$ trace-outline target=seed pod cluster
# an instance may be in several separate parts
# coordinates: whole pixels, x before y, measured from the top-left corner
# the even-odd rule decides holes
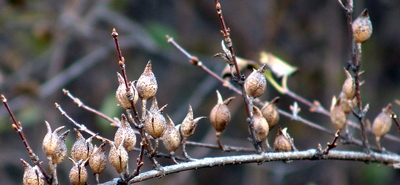
[[[253,118],[254,122],[253,123],[256,136],[257,139],[261,141],[265,141],[267,138],[269,131],[269,125],[267,121],[263,116],[259,108],[255,106],[253,106]]]
[[[347,116],[343,110],[341,104],[341,99],[336,100],[335,96],[332,101],[332,104],[330,112],[330,118],[332,123],[335,127],[336,130],[341,130],[345,124],[347,120]]]
[[[179,145],[181,142],[181,137],[179,131],[175,126],[175,125],[170,117],[167,114],[167,126],[166,130],[163,135],[163,144],[168,151],[172,154],[174,154],[175,150],[179,147]]]
[[[85,165],[88,159],[84,160],[74,161],[71,157],[70,159],[73,163],[74,164],[70,171],[69,176],[70,183],[73,185],[85,185],[88,179],[88,175]]]
[[[278,127],[278,131],[276,137],[275,136],[274,146],[274,150],[278,152],[285,152],[290,151],[292,150],[292,146],[290,140],[292,138],[288,137],[287,130],[287,128],[281,129],[281,127]]]
[[[37,166],[31,167],[26,161],[22,159],[20,159],[24,167],[23,182],[24,185],[44,185],[45,183],[43,174],[41,172]]]
[[[93,145],[91,142],[92,137],[87,140],[85,140],[85,139],[79,131],[80,130],[75,129],[76,135],[76,141],[73,145],[71,151],[71,156],[74,161],[78,161],[82,160],[84,161],[89,158],[90,154],[91,154],[93,149]]]
[[[386,134],[390,129],[392,124],[392,120],[391,116],[393,112],[392,111],[392,105],[389,103],[386,107],[382,109],[381,114],[380,112],[376,118],[375,118],[373,122],[372,129],[376,137],[376,143],[379,150],[381,150],[380,143],[380,138]]]
[[[116,99],[118,103],[118,105],[125,109],[129,109],[132,108],[131,100],[133,100],[134,105],[137,102],[138,98],[138,93],[134,85],[130,82],[128,82],[128,92],[126,86],[125,81],[121,74],[117,72],[117,74],[119,85],[116,92]]]
[[[278,123],[280,116],[279,118],[279,113],[277,108],[277,104],[278,104],[280,98],[278,97],[275,98],[269,102],[268,102],[263,106],[261,110],[262,114],[266,119],[269,125],[269,130],[271,130]]]
[[[249,75],[245,81],[244,86],[245,91],[248,96],[255,98],[260,96],[265,92],[266,88],[266,79],[263,73],[264,73],[266,66],[266,64],[264,64],[261,68],[257,70],[253,69],[253,72]]]
[[[123,113],[121,116],[121,122],[120,126],[116,132],[114,138],[115,145],[118,146],[122,143],[123,143],[123,146],[127,152],[130,152],[134,147],[136,143],[136,136],[133,129],[132,128],[127,120],[126,116]]]
[[[232,99],[234,99],[234,97],[231,97],[223,101],[222,97],[218,90],[217,91],[218,103],[215,105],[211,111],[210,116],[210,120],[213,126],[217,132],[217,134],[223,132],[229,123],[231,119],[231,115],[229,110],[227,106]]]
[[[108,143],[111,147],[110,151],[109,152],[108,159],[111,166],[119,173],[121,173],[127,166],[127,165],[129,158],[128,153],[125,149],[123,145],[123,141],[119,144],[121,145],[117,145],[113,142]]]
[[[156,78],[153,72],[152,73],[152,68],[151,61],[149,61],[146,66],[143,73],[142,73],[137,82],[136,85],[137,90],[140,98],[147,100],[152,98],[156,93],[158,88],[158,84],[157,83]]]
[[[354,37],[354,41],[357,43],[362,43],[369,39],[373,31],[372,23],[371,23],[367,8],[366,10],[365,8],[355,21],[353,21],[352,28]]]
[[[147,112],[144,125],[144,130],[155,139],[161,137],[164,133],[166,129],[167,126],[166,123],[167,122],[165,118],[162,114],[162,112],[166,107],[168,105],[165,105],[161,108],[159,110],[158,104],[156,98],[153,98],[152,107],[151,105],[150,111],[147,111]]]
[[[66,142],[66,138],[69,133],[69,129],[60,135],[57,134],[66,126],[63,126],[59,127],[52,132],[51,128],[48,122],[46,120],[47,133],[44,138],[42,143],[42,147],[48,159],[51,159],[52,163],[57,164],[61,163],[63,161],[67,154],[67,148],[65,142]]]

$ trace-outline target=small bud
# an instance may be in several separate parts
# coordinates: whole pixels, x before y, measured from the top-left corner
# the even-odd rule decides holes
[[[87,160],[82,160],[82,159],[76,162],[71,158],[70,159],[74,164],[70,171],[69,176],[70,183],[73,185],[85,185],[88,179],[88,175],[87,171],[85,167]]]
[[[195,119],[193,117],[193,111],[191,106],[189,104],[189,109],[187,114],[182,123],[180,128],[182,136],[184,137],[188,137],[192,135],[194,132],[197,126],[197,122],[201,119],[206,117],[199,117]]]
[[[345,69],[346,77],[346,79],[342,87],[342,90],[345,95],[347,99],[353,99],[355,96],[356,89],[355,88],[355,83],[353,78],[350,73],[350,72]]]
[[[128,86],[129,90],[128,92],[126,86],[124,79],[121,74],[117,72],[117,74],[119,85],[116,92],[116,99],[118,103],[118,105],[125,109],[129,109],[132,108],[131,100],[133,100],[134,105],[137,102],[138,98],[138,93],[134,85],[130,82],[128,82]]]
[[[253,69],[253,72],[249,75],[245,81],[244,85],[245,91],[248,96],[253,97],[255,98],[260,96],[265,92],[266,88],[266,79],[263,73],[264,73],[266,66],[266,64],[264,64],[261,68],[257,70]]]
[[[106,167],[106,163],[107,159],[105,155],[105,143],[102,143],[99,147],[95,146],[94,147],[92,154],[90,156],[89,161],[89,165],[94,174],[98,174],[102,172]]]
[[[355,42],[358,43],[362,43],[369,39],[373,31],[372,23],[371,23],[367,8],[366,10],[365,8],[362,13],[359,15],[357,19],[355,19],[352,25],[353,33]]]
[[[279,97],[275,97],[271,102],[267,102],[263,107],[261,110],[262,114],[266,119],[269,125],[269,130],[270,130],[278,123],[280,116],[279,118],[279,113],[277,107],[277,105],[279,101]]]
[[[76,141],[73,145],[71,150],[71,154],[72,158],[74,161],[85,160],[89,157],[92,152],[93,148],[93,146],[91,142],[91,138],[90,138],[87,140],[85,140],[85,139],[79,131],[80,130],[75,129],[76,135]]]
[[[231,100],[235,98],[236,97],[231,97],[227,99],[224,101],[223,102],[222,97],[218,90],[217,89],[218,102],[213,108],[211,111],[210,116],[210,120],[212,124],[217,132],[218,133],[222,133],[225,129],[229,123],[231,119],[231,115],[229,110],[227,106]]]
[[[261,141],[262,141],[266,140],[269,132],[269,125],[266,119],[263,117],[261,112],[259,108],[255,106],[253,106],[253,117],[254,123],[253,121],[254,128],[256,135],[257,139]]]
[[[383,108],[381,113],[374,119],[372,127],[373,131],[377,138],[379,137],[379,138],[385,135],[390,129],[392,124],[392,120],[391,116],[392,112],[392,108],[391,104],[389,104],[384,108]]]
[[[278,127],[278,131],[274,142],[274,150],[278,152],[285,152],[293,150],[290,142],[290,138],[288,138],[286,133],[287,129],[288,128],[284,128],[282,131],[281,127]]]
[[[163,144],[167,150],[171,153],[175,153],[174,152],[179,146],[181,142],[181,137],[179,131],[176,129],[174,124],[170,117],[167,114],[167,126],[166,130],[163,135]]]
[[[338,130],[342,129],[346,122],[347,118],[347,117],[345,113],[342,108],[341,104],[341,100],[340,98],[335,102],[331,102],[334,103],[333,107],[331,107],[330,116],[332,124],[334,125],[336,130]]]
[[[156,94],[158,87],[158,86],[155,75],[154,74],[152,71],[152,68],[151,61],[149,61],[146,66],[143,73],[141,75],[137,82],[136,87],[138,91],[140,98],[147,100],[152,98]]]
[[[44,185],[45,183],[43,174],[41,172],[37,166],[31,167],[26,161],[22,159],[20,159],[24,167],[23,182],[24,185]]]
[[[121,143],[122,141],[123,143],[123,145],[127,152],[130,152],[135,147],[136,141],[136,136],[131,126],[127,120],[126,116],[123,113],[121,116],[121,122],[120,126],[116,132],[114,138],[115,145],[119,146]]]
[[[111,166],[119,173],[121,173],[127,166],[127,165],[129,158],[128,153],[123,146],[123,142],[119,143],[121,144],[117,146],[112,142],[108,144],[112,147],[111,148],[109,152],[108,159]]]
[[[155,139],[161,137],[165,131],[167,126],[166,124],[166,120],[162,114],[162,112],[165,108],[168,105],[164,105],[160,110],[158,107],[157,101],[156,98],[153,98],[153,102],[149,112],[148,110],[147,112],[144,125],[144,130]]]

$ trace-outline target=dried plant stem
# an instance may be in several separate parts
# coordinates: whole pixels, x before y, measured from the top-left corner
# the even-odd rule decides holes
[[[397,118],[397,115],[393,113],[391,116],[391,117],[395,123],[398,129],[399,134],[400,132],[400,126],[399,122]]]
[[[52,158],[51,156],[47,158],[49,162],[49,167],[52,178],[52,183],[50,184],[54,185],[58,185],[59,183],[58,184],[57,169],[57,164],[52,162]]]
[[[31,160],[39,169],[44,176],[45,178],[44,180],[48,183],[50,184],[52,181],[51,177],[46,174],[48,173],[46,173],[41,165],[42,161],[39,160],[39,158],[34,152],[30,146],[27,140],[23,131],[23,128],[20,122],[16,120],[16,118],[10,108],[7,101],[6,97],[2,94],[1,95],[1,99],[9,114],[13,122],[12,127],[19,135],[25,147],[26,148]]]

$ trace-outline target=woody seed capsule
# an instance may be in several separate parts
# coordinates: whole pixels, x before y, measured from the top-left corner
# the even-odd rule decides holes
[[[121,74],[117,72],[117,74],[119,85],[116,92],[116,99],[118,103],[118,105],[125,109],[129,109],[132,108],[131,100],[133,100],[134,105],[137,102],[138,98],[138,93],[134,85],[130,82],[128,82],[128,86],[129,90],[127,91],[126,85],[124,79]]]
[[[357,43],[362,43],[369,39],[373,31],[372,23],[371,23],[367,8],[366,10],[365,8],[363,11],[353,23],[352,26],[353,33],[354,37],[354,41]]]
[[[158,87],[158,86],[155,75],[154,74],[152,71],[152,68],[151,61],[149,61],[146,66],[143,73],[141,75],[137,82],[136,87],[138,91],[139,97],[146,100],[150,99],[156,94]]]
[[[126,116],[123,113],[121,116],[121,122],[120,126],[116,132],[114,138],[115,145],[118,146],[123,142],[123,145],[126,151],[129,152],[133,149],[136,143],[136,136],[133,129],[132,128],[127,120]]]
[[[256,134],[256,138],[261,141],[262,141],[266,140],[269,132],[269,125],[266,119],[263,117],[261,112],[259,108],[255,106],[253,106],[253,110],[254,114],[253,116],[254,122],[253,121],[254,129]]]
[[[127,166],[127,162],[128,164],[129,157],[127,152],[123,146],[123,142],[119,143],[121,144],[117,146],[112,142],[108,144],[112,147],[111,148],[109,152],[108,159],[111,166],[119,173],[121,173]]]
[[[381,114],[380,112],[376,118],[375,118],[373,122],[372,129],[375,135],[376,135],[376,139],[377,143],[379,142],[380,138],[386,134],[390,129],[392,124],[392,120],[391,116],[392,112],[392,108],[391,104],[388,104],[384,109],[383,107]]]
[[[45,183],[44,179],[43,181],[44,176],[43,175],[40,171],[37,166],[31,167],[26,161],[22,159],[20,159],[24,167],[23,182],[24,185],[44,185]]]
[[[347,99],[353,99],[355,96],[356,89],[355,88],[355,82],[349,71],[348,72],[345,68],[346,78],[346,79],[342,87],[342,90],[345,95]]]
[[[229,110],[227,106],[231,100],[235,98],[236,97],[231,97],[223,101],[222,97],[218,90],[217,91],[218,103],[215,105],[211,111],[210,116],[210,120],[217,133],[222,133],[225,129],[229,123],[231,119],[231,115]]]
[[[84,160],[88,159],[90,154],[92,153],[93,147],[92,143],[91,142],[91,138],[90,138],[87,140],[85,140],[85,139],[79,131],[80,130],[75,129],[76,135],[76,141],[73,145],[71,151],[71,155],[73,160],[75,161]]]
[[[346,122],[347,118],[346,114],[345,113],[342,108],[341,103],[341,99],[339,98],[335,103],[333,107],[331,109],[330,114],[330,118],[332,123],[335,127],[336,130],[338,130],[342,129]]]
[[[69,176],[70,183],[73,185],[85,185],[87,181],[88,177],[87,171],[85,167],[85,162],[86,164],[87,160],[80,160],[76,162],[71,158],[70,159],[74,164],[70,171]]]
[[[281,127],[278,127],[278,131],[274,142],[274,150],[278,152],[282,152],[291,151],[292,149],[291,143],[290,142],[288,137],[287,139],[286,133],[286,129],[285,127],[282,131]]]
[[[263,73],[264,73],[266,66],[266,64],[264,64],[261,68],[257,70],[253,69],[253,72],[249,75],[245,81],[244,85],[245,91],[248,96],[253,97],[255,98],[260,96],[265,92],[266,88],[266,79]]]
[[[275,97],[271,102],[267,102],[263,107],[261,110],[262,114],[266,119],[269,125],[269,130],[270,130],[278,123],[280,116],[279,118],[279,113],[277,107],[277,105],[279,101],[279,97]]]
[[[95,146],[94,147],[92,154],[90,156],[89,161],[89,165],[94,174],[98,174],[102,172],[106,167],[106,163],[107,159],[105,155],[105,143],[102,143],[99,147]]]
[[[156,98],[153,98],[153,102],[149,112],[148,110],[147,112],[144,125],[144,130],[155,139],[161,137],[165,131],[167,126],[166,123],[167,122],[163,115],[162,116],[162,111],[164,110],[167,105],[164,106],[160,109],[159,110],[158,104]]]
[[[178,148],[180,143],[181,143],[181,137],[179,132],[176,128],[173,122],[169,116],[167,114],[167,126],[166,130],[163,135],[163,144],[168,151],[172,154],[174,154],[174,151]]]

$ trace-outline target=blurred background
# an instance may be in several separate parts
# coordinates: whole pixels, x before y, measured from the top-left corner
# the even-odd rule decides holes
[[[62,88],[67,89],[89,106],[101,111],[111,117],[119,117],[125,110],[116,106],[115,93],[117,86],[118,59],[111,33],[112,27],[118,30],[122,53],[125,57],[129,81],[138,79],[148,60],[152,61],[159,88],[156,96],[160,105],[168,104],[165,113],[171,116],[176,124],[180,123],[186,115],[189,103],[193,106],[195,116],[207,116],[217,100],[215,90],[219,90],[224,98],[237,96],[229,105],[233,116],[232,121],[222,136],[222,143],[246,147],[252,147],[246,139],[248,135],[243,100],[204,71],[190,64],[185,56],[167,42],[165,35],[170,35],[188,51],[199,58],[210,69],[219,74],[225,66],[221,59],[212,59],[214,53],[222,52],[220,26],[214,2],[210,0],[133,0],[76,0],[72,1],[0,0],[0,92],[6,96],[13,111],[22,123],[29,142],[41,160],[45,159],[40,145],[46,132],[45,119],[55,128],[64,125],[72,131],[73,125],[55,109],[54,102],[59,103],[66,112],[78,122],[105,137],[112,138],[116,129],[110,123],[79,107],[62,93]],[[259,51],[268,51],[300,69],[289,78],[288,86],[291,90],[310,101],[317,100],[328,110],[333,95],[339,95],[345,75],[343,69],[350,57],[349,52],[346,18],[343,10],[336,1],[304,0],[284,0],[236,1],[220,0],[226,23],[230,27],[236,55],[258,62]],[[289,164],[275,162],[217,167],[184,172],[146,181],[140,184],[352,184],[394,184],[400,180],[400,172],[388,166],[344,161],[295,161]],[[394,0],[354,1],[354,19],[365,8],[369,9],[374,31],[370,40],[363,44],[362,79],[366,83],[361,87],[363,103],[370,103],[370,108],[366,118],[372,120],[388,103],[392,103],[395,113],[399,113],[399,105],[394,102],[400,92],[400,35],[400,1]],[[29,157],[17,133],[11,129],[11,121],[4,107],[0,105],[0,178],[3,184],[21,184],[23,172],[20,157],[29,162]],[[281,115],[280,126],[287,127],[299,150],[314,148],[332,140],[332,136]],[[202,119],[194,135],[188,140],[211,143],[215,143],[215,133],[208,119]],[[300,116],[333,130],[329,117],[318,113],[311,113],[306,105],[300,103]],[[279,94],[272,86],[268,86],[268,92],[259,99],[267,102],[277,96],[282,97],[278,108],[290,112],[289,106],[296,100],[286,95]],[[189,155],[196,158],[211,156],[236,155],[215,150],[187,146]],[[68,173],[73,163],[66,160],[58,166],[60,183],[68,184]],[[387,150],[400,153],[399,143],[383,138],[381,143]],[[100,181],[104,182],[119,175],[108,165],[106,171],[100,175]],[[340,145],[336,149],[362,151],[361,147]],[[75,133],[71,132],[66,145],[71,147],[75,139]],[[135,167],[136,152],[131,152],[131,169]],[[269,140],[272,145],[276,133],[276,129],[270,131]],[[350,128],[353,137],[360,138],[359,130]],[[146,160],[142,172],[151,169],[150,163]],[[171,160],[159,159],[162,165],[172,164]],[[393,126],[390,134],[400,137]],[[90,175],[89,184],[95,184],[94,178]],[[374,137],[369,135],[370,143],[374,144]],[[160,150],[166,152],[162,145]],[[348,118],[354,120],[354,115]]]

